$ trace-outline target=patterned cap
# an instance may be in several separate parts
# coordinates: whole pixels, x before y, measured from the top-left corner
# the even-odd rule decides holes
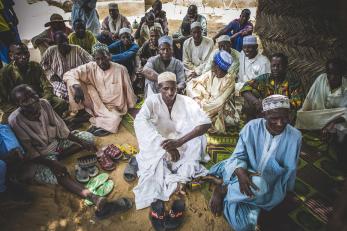
[[[225,41],[228,42],[230,42],[230,36],[226,35],[222,35],[220,36],[216,39],[216,41],[217,43]]]
[[[173,41],[171,37],[166,35],[165,35],[161,37],[160,37],[158,41],[159,46],[160,46],[164,43],[166,43],[170,45],[171,46],[173,45]]]
[[[162,83],[163,82],[172,81],[176,82],[176,74],[175,74],[172,72],[164,72],[158,75],[158,84]]]
[[[263,98],[262,105],[264,113],[266,111],[282,108],[289,109],[290,109],[290,105],[288,97],[283,95],[276,94],[268,96],[264,100]]]
[[[249,35],[250,36],[245,36],[243,39],[243,45],[257,45],[257,38],[255,36]]]
[[[200,22],[196,21],[192,23],[191,22],[190,28],[191,30],[196,27],[198,27],[202,28],[202,26]]]
[[[227,52],[223,50],[221,51],[219,51],[214,57],[214,63],[221,69],[226,72],[227,72],[231,65],[233,61],[232,56]]]
[[[108,46],[105,44],[101,43],[97,43],[93,45],[92,50],[92,55],[95,55],[96,52],[102,50],[109,52]]]
[[[119,35],[120,37],[123,33],[127,33],[131,34],[131,29],[126,27],[124,27],[120,29],[119,31]]]

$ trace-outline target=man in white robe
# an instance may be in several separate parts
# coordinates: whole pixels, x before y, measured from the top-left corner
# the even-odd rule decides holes
[[[211,122],[207,115],[203,112],[195,101],[184,95],[176,94],[177,90],[176,78],[175,74],[168,72],[164,72],[158,76],[158,80],[160,93],[152,95],[146,99],[140,111],[137,115],[134,122],[135,130],[139,145],[140,152],[136,157],[139,169],[137,173],[139,177],[138,185],[134,188],[136,208],[141,209],[150,206],[152,202],[159,200],[164,201],[168,201],[172,193],[176,190],[181,190],[181,186],[193,178],[206,175],[207,171],[200,163],[209,159],[205,152],[206,144],[206,138],[203,134],[210,128]]]
[[[317,77],[305,99],[302,108],[297,112],[296,127],[300,129],[309,130],[321,130],[323,134],[331,134],[333,138],[331,141],[331,147],[335,148],[340,163],[346,163],[347,159],[345,151],[347,148],[347,141],[346,137],[347,131],[347,80],[344,76],[346,70],[344,62],[339,59],[332,59],[327,61],[326,66],[326,72]]]
[[[289,124],[289,110],[290,106],[288,97],[280,95],[271,95],[263,100],[263,110],[265,114],[265,118],[255,119],[246,124],[240,133],[240,137],[233,153],[230,158],[211,167],[209,174],[205,179],[210,179],[217,183],[210,201],[210,206],[211,210],[214,214],[218,214],[223,211],[225,217],[231,226],[236,231],[246,231],[255,230],[259,214],[261,209],[270,210],[281,202],[285,197],[287,191],[293,191],[295,183],[297,163],[300,151],[302,137],[300,132]]]
[[[111,56],[106,45],[99,43],[93,46],[93,55],[95,60],[72,70],[64,74],[64,80],[68,87],[70,108],[73,112],[83,108],[92,116],[90,120],[92,127],[88,130],[96,136],[102,136],[111,133],[116,133],[117,131],[123,115],[127,113],[128,109],[134,107],[136,103],[136,97],[133,91],[129,75],[126,68],[119,64],[111,62]]]
[[[214,46],[213,40],[209,38],[202,35],[202,27],[200,22],[195,22],[191,24],[191,33],[192,37],[186,40],[183,45],[183,62],[186,69],[186,74],[188,80],[196,77],[201,75],[203,71],[205,65],[209,58]]]
[[[243,38],[243,45],[242,50],[239,57],[240,66],[238,76],[238,80],[236,84],[236,92],[239,96],[239,92],[243,86],[245,82],[246,82],[266,73],[271,73],[270,62],[267,57],[259,53],[258,50],[257,37],[250,35]]]

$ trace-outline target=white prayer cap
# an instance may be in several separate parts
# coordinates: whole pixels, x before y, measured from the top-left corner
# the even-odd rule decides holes
[[[131,29],[124,27],[125,28],[121,28],[119,31],[119,36],[123,34],[123,33],[127,33],[131,34]]]
[[[226,35],[223,35],[219,36],[216,40],[217,43],[225,41],[230,42],[230,36]]]
[[[245,36],[243,39],[243,45],[257,45],[257,38],[255,36],[249,35],[250,36]]]
[[[191,22],[190,28],[191,30],[196,27],[198,27],[202,28],[202,26],[200,22],[196,21],[192,23]]]
[[[281,108],[290,109],[290,105],[288,97],[283,95],[276,94],[266,97],[262,102],[263,110],[264,112],[267,111]]]
[[[171,72],[164,72],[158,75],[158,84],[159,84],[163,82],[172,81],[176,82],[176,74],[175,74]]]
[[[171,37],[166,35],[165,35],[161,37],[160,37],[158,41],[158,45],[160,46],[164,43],[168,43],[171,47],[173,45],[173,41]]]

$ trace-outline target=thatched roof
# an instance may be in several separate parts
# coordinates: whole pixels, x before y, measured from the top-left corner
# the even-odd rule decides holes
[[[341,57],[346,57],[346,49],[343,43],[343,31],[338,21],[338,1],[302,0],[259,0],[258,5],[255,30],[262,42],[265,54],[269,55],[276,52],[282,52],[288,55],[289,59],[289,68],[292,73],[301,79],[306,91],[307,91],[318,74],[324,71],[325,61],[330,58],[338,56]]]

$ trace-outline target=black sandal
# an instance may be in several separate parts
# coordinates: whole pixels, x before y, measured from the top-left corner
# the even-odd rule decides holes
[[[106,136],[112,133],[109,133],[111,132],[105,130],[101,128],[98,128],[91,133],[95,136],[101,137]]]
[[[131,200],[128,198],[120,198],[115,201],[109,202],[106,203],[101,210],[97,211],[95,211],[95,217],[100,220],[103,219],[107,218],[113,215],[118,212],[124,212],[132,208],[133,204]]]
[[[172,208],[169,213],[166,217],[165,222],[165,226],[166,230],[173,230],[178,228],[183,222],[184,218],[185,204],[184,200],[180,199],[179,200],[175,200],[173,203]]]
[[[165,209],[163,201],[159,200],[158,200],[155,202],[151,203],[150,209],[149,218],[152,224],[153,228],[157,231],[165,231],[164,221],[165,215]]]
[[[136,158],[137,157],[132,157],[126,167],[124,171],[123,176],[124,180],[128,182],[132,182],[132,181],[136,180],[137,177],[138,165]]]

